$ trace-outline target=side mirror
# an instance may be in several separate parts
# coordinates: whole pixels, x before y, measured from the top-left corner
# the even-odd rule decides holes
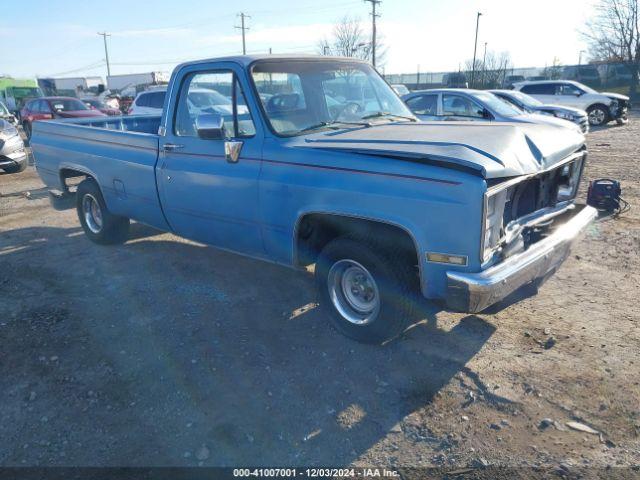
[[[225,138],[224,123],[223,117],[219,114],[202,114],[197,116],[195,124],[196,130],[199,138],[207,140],[222,140]]]
[[[491,113],[485,108],[484,108],[481,110],[482,118],[487,119],[491,119],[492,117]]]

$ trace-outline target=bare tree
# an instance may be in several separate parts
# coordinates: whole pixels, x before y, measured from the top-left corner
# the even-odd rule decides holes
[[[640,67],[640,23],[639,0],[601,0],[596,8],[596,15],[587,25],[587,31],[583,33],[590,43],[590,52],[594,59],[624,63],[632,74],[630,89],[630,96],[635,97],[638,85],[638,75]]]
[[[318,42],[318,53],[325,55],[329,55],[358,58],[366,60],[371,60],[372,55],[371,40],[362,28],[360,20],[356,18],[345,15],[333,28],[331,39],[324,38]],[[379,66],[383,64],[386,53],[378,37],[376,44],[376,64]]]
[[[513,66],[508,52],[497,53],[490,50],[482,60],[476,59],[475,70],[475,77],[476,79],[474,87],[483,89],[496,88],[502,86],[507,73]],[[465,62],[465,70],[469,76],[473,66],[473,60],[470,59]]]
[[[544,68],[542,72],[542,75],[547,78],[553,80],[557,80],[561,78],[562,74],[562,65],[558,58],[559,57],[554,57],[551,65]]]

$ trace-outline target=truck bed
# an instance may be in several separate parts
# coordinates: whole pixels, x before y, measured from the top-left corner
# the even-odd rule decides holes
[[[52,190],[65,191],[64,178],[68,176],[87,174],[99,180],[107,206],[113,213],[134,218],[159,228],[167,228],[160,206],[156,187],[155,170],[158,157],[159,137],[157,133],[161,116],[123,116],[34,122],[31,144],[36,162],[36,168],[47,187]]]

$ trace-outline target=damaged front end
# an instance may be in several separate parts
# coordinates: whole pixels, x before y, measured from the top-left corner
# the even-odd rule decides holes
[[[482,269],[478,273],[456,272],[447,272],[448,283],[447,302],[451,308],[472,313],[481,311],[525,284],[542,280],[554,272],[568,255],[571,244],[595,217],[597,212],[592,208],[574,203],[586,157],[586,149],[580,149],[546,171],[495,182],[489,186],[485,195],[480,254]]]
[[[484,219],[481,252],[481,260],[483,264],[494,263],[526,249],[531,244],[539,240],[553,223],[554,218],[575,207],[573,201],[577,192],[587,152],[581,149],[546,171],[535,174],[522,176],[493,183],[488,188],[484,198]]]

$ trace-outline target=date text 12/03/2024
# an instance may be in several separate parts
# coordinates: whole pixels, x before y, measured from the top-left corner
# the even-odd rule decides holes
[[[299,477],[314,478],[399,478],[399,473],[395,470],[383,468],[362,468],[356,469],[352,468],[344,469],[322,468],[309,468],[305,469],[285,468],[258,468],[256,469],[233,469],[233,476],[239,478],[247,477],[252,478],[295,478]]]

